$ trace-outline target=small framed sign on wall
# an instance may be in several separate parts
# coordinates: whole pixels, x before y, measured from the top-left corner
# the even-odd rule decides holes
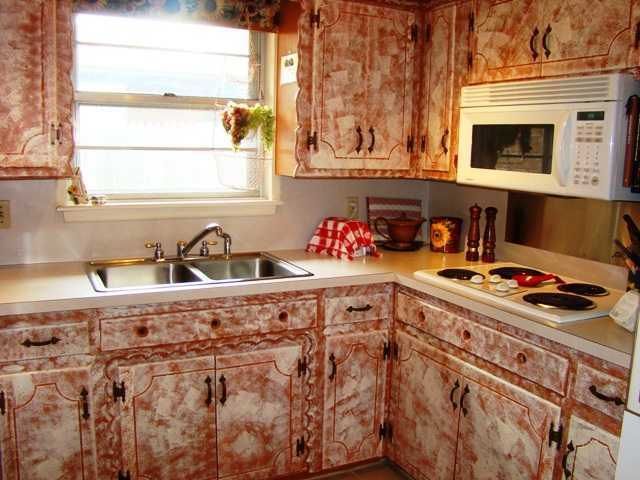
[[[280,85],[283,85],[297,82],[298,55],[298,53],[293,53],[286,55],[282,55],[280,63]]]

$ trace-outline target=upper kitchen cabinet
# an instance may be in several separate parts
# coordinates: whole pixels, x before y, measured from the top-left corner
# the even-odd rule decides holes
[[[72,57],[71,24],[71,2],[46,0],[0,0],[0,69],[3,73],[0,79],[0,178],[52,178],[70,175],[73,148],[72,137],[72,109],[73,91],[71,79]]]
[[[299,175],[369,177],[408,176],[411,165],[411,154],[414,144],[413,131],[414,53],[417,35],[415,14],[410,11],[349,2],[320,0],[316,2],[307,2],[300,23],[301,28],[298,109],[298,147]]]
[[[455,164],[453,160],[457,152],[458,108],[461,87],[467,82],[468,73],[470,32],[471,2],[449,6],[434,9],[426,13],[422,39],[422,75],[420,75],[420,124],[417,144],[422,178],[431,179],[455,179]]]
[[[638,14],[634,12],[635,0],[568,0],[476,0],[474,26],[475,31],[472,76],[472,84],[503,80],[597,72],[621,69],[639,64],[635,59]]]

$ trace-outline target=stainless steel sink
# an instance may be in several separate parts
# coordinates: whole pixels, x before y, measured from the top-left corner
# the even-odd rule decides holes
[[[89,277],[96,291],[105,291],[139,289],[163,287],[173,287],[181,285],[190,285],[206,283],[208,279],[189,264],[174,262],[152,262],[142,260],[138,261],[127,261],[90,264]]]
[[[117,260],[102,262],[90,262],[88,268],[88,275],[95,290],[100,292],[167,287],[189,286],[205,284],[262,280],[309,276],[312,274],[288,262],[265,253],[234,255],[231,259],[217,258],[189,259],[185,261],[177,259],[169,259],[159,262],[151,260]]]
[[[253,254],[246,254],[234,255],[230,260],[220,259],[205,259],[191,262],[191,264],[204,273],[212,282],[227,282],[248,281],[297,277],[308,276],[312,274],[290,263],[276,257],[263,253],[257,253]]]

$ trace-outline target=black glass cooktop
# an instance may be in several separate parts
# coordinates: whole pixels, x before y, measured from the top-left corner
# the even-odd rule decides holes
[[[451,269],[446,269],[438,271],[437,275],[447,278],[461,280],[467,280],[471,279],[474,275],[481,275],[484,279],[484,275],[480,274],[472,270],[455,268],[449,268]]]
[[[516,275],[544,275],[544,272],[539,271],[534,269],[523,267],[499,267],[491,270],[489,272],[490,275],[494,275],[496,274],[505,279],[512,279]]]
[[[589,310],[595,308],[596,304],[592,300],[576,295],[564,293],[543,292],[539,293],[533,293],[524,295],[523,300],[534,305],[545,308],[555,308],[567,310]]]
[[[566,283],[566,284],[557,285],[557,289],[562,292],[572,293],[574,294],[588,296],[605,296],[609,294],[608,290],[601,286],[593,284],[581,283]]]

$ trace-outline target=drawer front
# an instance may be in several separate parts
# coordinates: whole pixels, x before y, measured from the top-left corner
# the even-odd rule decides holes
[[[315,325],[317,316],[316,300],[306,300],[268,304],[241,306],[209,310],[129,317],[100,320],[100,344],[103,351],[189,342],[253,334],[274,332],[292,329],[308,328]]]
[[[573,397],[578,401],[602,412],[616,419],[622,419],[625,407],[625,402],[628,384],[627,382],[618,378],[592,368],[583,364],[578,364],[576,375],[576,379],[575,386],[573,390]]]
[[[0,331],[0,361],[11,361],[89,353],[90,349],[88,323],[73,323],[75,324],[9,329]]]
[[[388,318],[391,316],[391,296],[386,293],[376,293],[363,295],[327,298],[325,302],[325,320],[327,325],[335,325],[353,323]]]
[[[562,394],[566,393],[566,384],[569,367],[568,359],[526,342],[517,339],[442,309],[403,294],[398,294],[398,315],[400,320],[442,340],[452,344],[547,388]]]

